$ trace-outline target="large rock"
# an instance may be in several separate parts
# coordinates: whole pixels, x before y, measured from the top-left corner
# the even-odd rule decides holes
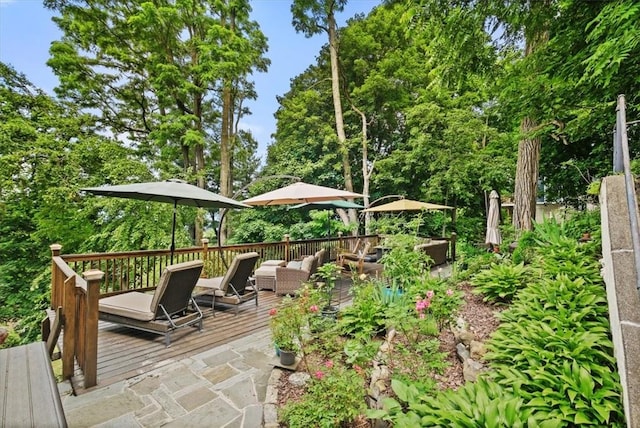
[[[463,366],[463,374],[465,381],[469,381],[474,382],[476,381],[478,376],[483,370],[483,365],[475,360],[469,358],[469,359],[465,360]]]
[[[469,347],[470,349],[470,355],[472,359],[476,360],[480,360],[483,358],[487,351],[485,346],[483,342],[478,342],[480,341],[472,340]]]
[[[466,347],[462,343],[458,343],[456,346],[458,358],[460,359],[460,361],[464,363],[466,360],[470,358],[470,355]]]

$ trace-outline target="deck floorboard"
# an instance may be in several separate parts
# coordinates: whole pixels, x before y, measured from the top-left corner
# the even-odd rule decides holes
[[[267,328],[269,321],[269,311],[283,299],[272,291],[262,290],[259,295],[257,308],[252,300],[241,305],[236,317],[235,307],[216,305],[215,316],[211,316],[211,307],[202,305],[205,316],[201,333],[197,328],[187,327],[179,329],[171,333],[171,346],[165,347],[163,335],[150,333],[103,321],[99,321],[98,344],[98,365],[97,369],[98,385],[92,388],[84,389],[81,371],[77,369],[72,381],[74,392],[79,394],[110,385],[120,381],[144,374],[173,361],[186,358],[238,339]],[[348,291],[350,280],[341,280],[342,286],[334,290],[335,299],[339,299],[342,304],[350,299]]]

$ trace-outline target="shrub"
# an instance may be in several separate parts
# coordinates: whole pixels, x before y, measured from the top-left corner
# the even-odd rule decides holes
[[[380,418],[392,422],[393,426],[406,427],[513,427],[556,427],[552,423],[542,422],[538,425],[530,410],[526,409],[524,400],[508,392],[496,383],[480,378],[476,383],[468,383],[457,391],[444,391],[439,393],[434,397],[413,385],[397,381],[392,381],[392,387],[399,400],[389,398],[384,400],[382,410],[369,411],[368,416],[372,418]]]
[[[474,292],[484,294],[484,301],[490,301],[500,303],[509,303],[517,292],[525,287],[528,282],[532,281],[533,270],[523,264],[514,264],[510,262],[499,264],[494,264],[489,268],[478,273],[472,277],[471,282],[475,288]]]
[[[318,370],[312,374],[313,378],[304,395],[299,401],[287,403],[279,414],[280,421],[291,427],[320,427],[333,428],[352,421],[358,416],[364,413],[366,409],[364,379],[359,368],[344,367],[337,364],[334,366],[328,361],[324,368]]]

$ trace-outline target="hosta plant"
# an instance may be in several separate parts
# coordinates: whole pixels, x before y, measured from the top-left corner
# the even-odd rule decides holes
[[[471,283],[475,288],[475,292],[480,293],[484,295],[484,300],[499,303],[507,303],[511,301],[518,290],[523,289],[533,278],[536,274],[534,270],[522,263],[518,264],[513,264],[509,262],[499,264],[494,264],[488,269],[482,271],[472,277]]]

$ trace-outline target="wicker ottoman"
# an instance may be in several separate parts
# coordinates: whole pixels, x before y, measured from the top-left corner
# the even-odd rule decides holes
[[[259,268],[254,273],[256,287],[260,290],[266,289],[269,290],[275,290],[275,271],[277,267],[283,266],[287,263],[283,260],[267,260],[261,264]]]

